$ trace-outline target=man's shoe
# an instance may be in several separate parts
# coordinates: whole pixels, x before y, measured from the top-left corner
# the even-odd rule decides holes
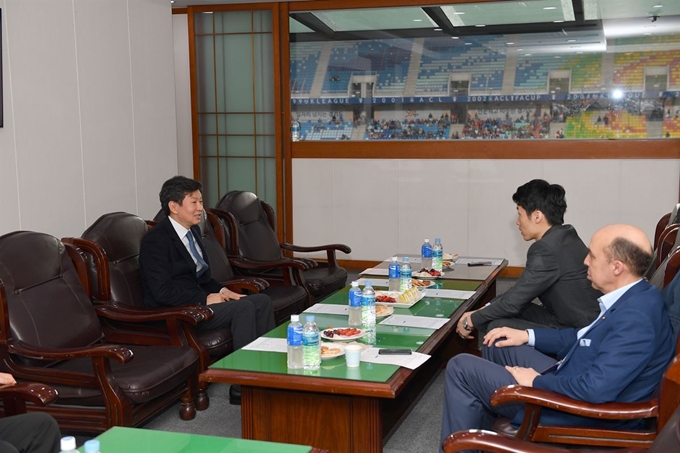
[[[230,386],[229,395],[229,400],[230,404],[235,405],[241,405],[241,389],[240,385],[232,385]]]

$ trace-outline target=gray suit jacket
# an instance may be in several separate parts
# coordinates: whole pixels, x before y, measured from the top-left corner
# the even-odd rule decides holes
[[[553,225],[541,239],[533,243],[527,252],[527,261],[525,269],[514,286],[505,293],[495,298],[490,305],[473,314],[471,320],[478,329],[486,330],[482,327],[495,319],[522,318],[552,327],[583,327],[590,324],[599,314],[599,306],[597,299],[602,293],[592,288],[591,283],[587,278],[587,269],[583,262],[588,252],[587,248],[571,225]],[[530,305],[536,297],[540,300],[545,311],[537,320],[535,316],[522,316],[523,312],[530,310],[534,315],[539,307]]]

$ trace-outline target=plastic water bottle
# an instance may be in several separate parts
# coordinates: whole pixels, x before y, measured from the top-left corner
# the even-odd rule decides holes
[[[372,281],[366,281],[361,297],[362,321],[362,328],[369,331],[375,330],[376,320],[375,292],[372,286]]]
[[[302,338],[303,348],[303,368],[306,370],[316,370],[320,368],[321,358],[320,339],[319,330],[315,322],[315,317],[312,315],[306,315],[306,322],[303,328]]]
[[[440,238],[435,238],[435,242],[432,248],[432,268],[440,272],[442,271],[443,267],[443,247],[441,243]]]
[[[291,124],[291,129],[292,141],[295,142],[300,141],[301,135],[300,131],[301,127],[299,121],[296,119],[294,119]]]
[[[291,321],[287,330],[287,365],[289,369],[299,369],[303,368],[303,328],[299,320],[299,315],[293,314],[291,317]]]
[[[403,257],[403,263],[400,270],[400,291],[406,291],[412,287],[412,270],[409,261],[408,257]]]
[[[362,292],[359,286],[358,281],[351,281],[351,287],[349,291],[349,306],[348,311],[349,315],[348,320],[348,325],[355,327],[362,325]]]
[[[428,269],[428,270],[432,268],[432,246],[427,238],[426,238],[421,248],[422,268]]]
[[[399,291],[401,283],[400,282],[400,266],[398,262],[398,256],[393,256],[390,264],[389,265],[389,273],[388,271],[389,279],[389,291]]]
[[[62,438],[61,437],[60,446],[60,453],[78,453],[76,446],[76,441],[75,437],[71,436],[67,436]]]
[[[94,440],[89,440],[84,443],[84,453],[100,453],[100,444],[99,440],[93,439]]]

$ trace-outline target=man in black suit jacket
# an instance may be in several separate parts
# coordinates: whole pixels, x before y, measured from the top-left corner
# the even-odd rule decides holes
[[[275,327],[272,302],[268,295],[258,294],[246,296],[230,291],[211,277],[208,256],[203,246],[198,225],[203,214],[202,185],[197,181],[177,175],[165,182],[160,193],[161,205],[167,217],[149,231],[143,238],[139,257],[144,295],[144,306],[151,307],[194,305],[209,305],[215,315],[209,320],[198,324],[197,330],[231,328],[234,349],[239,349]]]
[[[562,328],[569,327],[582,327],[591,323],[599,313],[598,297],[603,294],[592,287],[587,278],[587,269],[583,262],[589,251],[572,225],[563,225],[563,217],[566,210],[565,190],[559,185],[549,183],[543,180],[532,180],[518,188],[512,199],[517,205],[518,218],[516,222],[525,241],[535,240],[528,251],[526,267],[514,286],[505,293],[497,297],[488,305],[480,309],[462,314],[456,330],[462,338],[469,338],[473,328],[477,328],[481,339],[487,331],[497,327],[505,326],[521,329],[540,327]],[[531,302],[536,298],[540,299],[542,306]]]

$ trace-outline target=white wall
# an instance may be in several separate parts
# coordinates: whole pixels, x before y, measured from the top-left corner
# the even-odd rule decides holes
[[[179,174],[189,177],[193,177],[193,153],[191,111],[190,68],[187,14],[172,14],[175,63],[175,105],[177,121],[177,141]]]
[[[340,259],[380,260],[397,253],[417,253],[424,238],[441,237],[445,251],[462,255],[507,258],[511,266],[524,266],[529,243],[523,241],[515,224],[516,207],[511,198],[517,187],[534,178],[540,178],[565,186],[568,207],[564,222],[574,225],[587,246],[594,231],[607,224],[623,222],[641,226],[652,239],[657,220],[677,203],[680,177],[680,160],[445,160],[293,159],[293,205],[294,243],[300,245],[317,245],[329,243],[345,243],[353,249],[353,253]]]
[[[162,182],[178,172],[175,101],[173,33],[170,2],[166,0],[0,0],[3,24],[2,33],[5,126],[0,131],[0,235],[18,229],[41,231],[60,237],[78,235],[103,213],[120,210],[136,213],[146,218],[152,218],[160,207],[157,195]]]

